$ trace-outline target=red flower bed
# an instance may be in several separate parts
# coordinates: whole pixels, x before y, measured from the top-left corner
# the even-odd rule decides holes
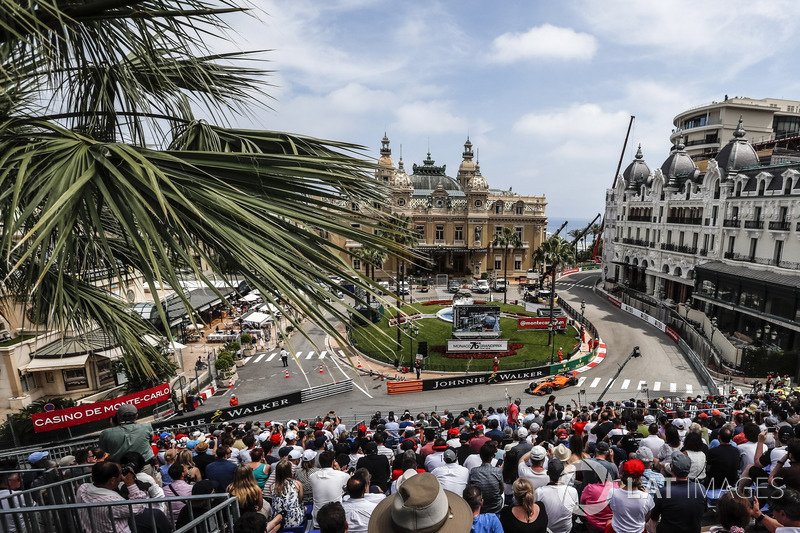
[[[452,305],[452,299],[448,300],[440,300],[430,301],[422,303],[423,306],[440,305]],[[474,304],[485,304],[488,302],[484,301],[474,300]]]

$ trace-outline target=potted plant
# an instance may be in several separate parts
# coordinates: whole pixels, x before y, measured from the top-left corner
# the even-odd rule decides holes
[[[224,386],[229,386],[236,373],[236,367],[233,356],[229,351],[221,351],[216,360],[215,365],[219,379],[222,381]]]
[[[243,347],[243,356],[253,356],[255,352],[255,348],[253,344],[253,337],[249,334],[245,333],[240,336],[241,343]]]
[[[244,357],[241,350],[241,344],[235,341],[231,341],[226,343],[223,349],[231,354],[234,361],[237,367],[243,366],[244,362]]]

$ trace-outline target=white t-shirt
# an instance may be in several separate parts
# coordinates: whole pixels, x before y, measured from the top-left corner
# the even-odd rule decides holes
[[[584,433],[588,438],[587,443],[597,443],[597,435],[591,433],[591,429],[597,425],[597,422],[591,421],[585,425],[584,429]]]
[[[342,502],[342,504],[347,522],[348,532],[357,533],[366,533],[368,529],[368,524],[373,510],[379,503],[367,500],[364,498],[351,499],[348,495]]]
[[[327,503],[337,501],[341,502],[343,494],[343,489],[350,477],[346,472],[341,471],[330,468],[322,468],[312,473],[309,479],[311,483],[313,496],[313,509],[312,511],[315,529],[319,527],[316,521],[316,512]]]
[[[738,449],[740,457],[739,473],[741,474],[746,466],[753,463],[755,458],[755,451],[757,446],[756,442],[747,441],[739,445]]]
[[[469,470],[470,470],[481,465],[482,461],[479,454],[470,454],[465,460],[463,466]]]
[[[435,469],[445,464],[443,457],[443,452],[435,452],[425,457],[425,468],[428,472],[432,472]]]
[[[657,458],[660,450],[665,441],[656,435],[649,435],[643,439],[639,442],[640,447],[644,445],[652,451],[653,456]]]
[[[534,471],[533,468],[523,462],[518,465],[518,476],[523,477],[531,481],[535,490],[548,484],[550,480],[545,470],[538,472]]]
[[[546,509],[548,518],[548,529],[553,533],[569,533],[572,528],[572,516],[573,512],[577,507],[579,501],[577,491],[574,487],[559,484],[557,485],[549,485],[536,489],[535,494],[535,501],[539,501],[543,503]]]
[[[465,488],[468,483],[469,477],[469,469],[456,463],[451,463],[435,468],[431,473],[436,477],[443,489],[448,490],[457,494],[462,495]]]
[[[645,519],[646,515],[654,506],[654,501],[649,493],[641,491],[629,491],[622,489],[612,489],[610,494],[609,505],[613,512],[612,523],[612,527],[616,533],[642,533],[645,528]]]

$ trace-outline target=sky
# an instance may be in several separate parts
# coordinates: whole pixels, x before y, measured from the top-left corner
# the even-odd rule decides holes
[[[668,155],[673,116],[691,107],[723,99],[725,95],[800,100],[800,71],[796,68],[800,45],[800,2],[788,1],[564,1],[396,1],[361,0],[293,1],[252,0],[257,9],[250,15],[227,18],[236,32],[235,47],[262,50],[271,70],[268,107],[234,119],[236,126],[285,131],[364,145],[368,157],[377,158],[384,131],[390,139],[395,164],[402,155],[407,169],[425,159],[427,153],[454,178],[468,135],[490,187],[508,189],[523,195],[546,195],[548,217],[590,219],[603,211],[605,191],[612,186],[631,114],[636,116],[621,169],[630,164],[639,142],[650,169],[659,168]]]

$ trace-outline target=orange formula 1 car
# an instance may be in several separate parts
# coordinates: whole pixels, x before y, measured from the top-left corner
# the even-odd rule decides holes
[[[569,371],[545,379],[540,382],[532,382],[526,392],[535,395],[542,395],[551,394],[554,390],[558,390],[570,385],[575,385],[578,380],[577,376],[578,372],[574,371]]]

